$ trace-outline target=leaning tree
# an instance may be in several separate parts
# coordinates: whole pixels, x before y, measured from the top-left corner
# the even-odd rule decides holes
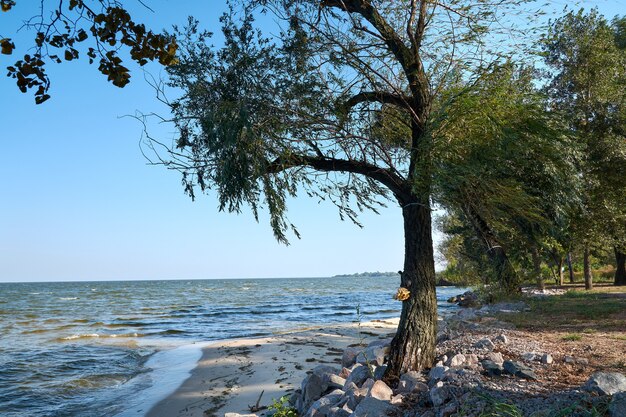
[[[267,208],[276,238],[285,243],[289,232],[299,233],[286,217],[286,202],[300,192],[336,203],[341,215],[357,222],[359,210],[375,210],[389,201],[403,211],[405,255],[398,299],[403,303],[398,332],[392,341],[386,379],[392,383],[401,372],[431,366],[434,360],[437,318],[432,232],[433,178],[437,157],[434,149],[432,108],[453,77],[469,86],[497,63],[518,49],[512,48],[506,34],[498,31],[505,26],[501,17],[521,3],[517,1],[423,1],[411,0],[388,2],[368,0],[260,0],[235,3],[222,18],[224,46],[212,47],[209,33],[201,31],[195,21],[175,33],[179,44],[178,63],[168,68],[171,87],[183,94],[170,104],[178,134],[172,143],[151,137],[146,142],[154,153],[153,162],[181,172],[185,189],[193,198],[197,190],[216,190],[221,210],[238,211],[247,204],[256,216],[260,208]],[[446,100],[463,98],[463,90]]]

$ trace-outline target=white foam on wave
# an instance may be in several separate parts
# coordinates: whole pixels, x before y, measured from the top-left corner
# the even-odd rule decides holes
[[[76,300],[80,298],[78,297],[61,297],[58,299],[66,301],[72,300]]]
[[[65,340],[65,341],[82,339],[103,338],[131,338],[142,337],[144,334],[137,333],[133,333],[111,334],[104,334],[93,333],[89,334],[76,334],[69,336],[61,338],[60,340]]]
[[[202,349],[220,341],[213,341],[183,345],[172,349],[159,351],[150,357],[144,366],[151,371],[131,379],[127,384],[131,386],[146,386],[148,387],[124,399],[127,407],[124,411],[114,415],[114,417],[136,417],[146,415],[150,409],[160,401],[178,389],[189,376],[202,356]]]

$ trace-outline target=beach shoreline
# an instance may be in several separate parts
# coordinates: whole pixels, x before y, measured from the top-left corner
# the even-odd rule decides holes
[[[280,332],[268,337],[235,339],[213,342],[202,347],[202,356],[185,381],[173,392],[158,402],[145,413],[145,417],[221,417],[227,412],[251,414],[251,406],[267,407],[274,401],[297,390],[309,370],[318,365],[329,365],[340,369],[343,350],[348,346],[361,344],[376,338],[385,339],[393,336],[397,328],[398,318],[360,323],[327,324],[309,328]],[[263,417],[268,410],[264,409],[255,413]]]

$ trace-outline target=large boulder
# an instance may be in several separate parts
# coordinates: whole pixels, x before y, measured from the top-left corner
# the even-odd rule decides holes
[[[503,368],[505,372],[520,378],[532,380],[537,380],[538,378],[530,368],[518,362],[508,360],[503,362]]]
[[[341,399],[344,393],[344,392],[340,390],[336,390],[318,399],[312,404],[304,415],[304,417],[327,417],[330,413],[330,409],[338,403]]]
[[[499,352],[488,352],[482,357],[485,359],[493,362],[499,365],[503,365],[504,359],[501,353]]]
[[[408,373],[402,374],[396,390],[398,393],[402,393],[423,392],[428,391],[428,387],[422,380],[421,374],[416,371],[409,371]]]
[[[377,399],[373,397],[365,397],[359,404],[354,411],[351,417],[382,417],[386,416],[396,408],[390,404],[390,402]]]
[[[386,384],[382,381],[378,380],[373,385],[366,396],[367,397],[372,397],[380,400],[389,401],[391,400],[393,393],[392,389]]]
[[[491,360],[487,359],[486,359],[481,362],[481,363],[486,375],[489,376],[498,376],[502,375],[503,371],[503,367],[499,364]]]
[[[626,392],[621,392],[614,394],[608,408],[608,413],[609,417],[622,417],[626,416]]]
[[[585,384],[583,388],[588,391],[596,392],[602,395],[614,395],[614,394],[626,391],[626,376],[620,373],[614,372],[595,372]]]
[[[361,349],[354,347],[348,347],[344,350],[342,358],[342,366],[346,368],[348,368],[355,364],[357,356],[361,353],[362,349]]]
[[[361,386],[370,376],[370,371],[368,367],[363,365],[359,364],[353,367],[350,374],[346,380],[346,384],[353,383],[357,385],[357,386]]]

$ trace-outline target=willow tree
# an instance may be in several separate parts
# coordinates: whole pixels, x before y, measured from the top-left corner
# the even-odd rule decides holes
[[[556,240],[555,229],[559,229],[576,206],[577,196],[576,175],[572,162],[577,148],[570,138],[560,115],[546,111],[546,98],[533,85],[536,71],[532,68],[507,63],[493,68],[470,86],[456,81],[434,107],[432,129],[438,164],[434,177],[436,198],[451,215],[450,222],[443,222],[449,234],[458,236],[456,249],[448,253],[453,256],[467,254],[477,266],[489,265],[484,274],[486,278],[493,274],[497,285],[509,292],[518,291],[521,275],[517,268],[528,265],[527,258],[532,258],[532,272],[537,279],[538,286],[542,288],[540,249],[549,241]],[[469,248],[469,242],[481,242],[480,254]],[[459,227],[459,221],[467,227]],[[459,98],[449,101],[450,96]],[[481,262],[484,257],[490,262]]]
[[[154,148],[158,163],[182,172],[184,188],[193,198],[197,190],[216,190],[221,210],[238,211],[247,204],[255,215],[262,206],[269,211],[270,223],[277,239],[285,243],[290,230],[298,233],[286,216],[286,201],[300,192],[336,203],[342,216],[358,222],[359,210],[375,209],[391,201],[403,214],[405,255],[399,291],[402,310],[397,333],[392,342],[386,379],[393,381],[401,372],[432,366],[435,355],[437,312],[432,234],[432,178],[436,160],[430,128],[432,106],[453,71],[461,74],[468,83],[479,78],[490,65],[511,51],[503,35],[490,30],[504,27],[499,19],[509,11],[507,1],[463,1],[279,0],[258,0],[234,6],[222,19],[224,46],[216,49],[194,21],[178,33],[179,64],[169,68],[172,86],[183,95],[170,103],[178,134],[172,145],[154,139],[148,143]],[[278,27],[269,27],[268,21],[278,22]],[[489,50],[490,44],[503,50]],[[255,17],[266,23],[257,25]]]
[[[583,208],[578,222],[577,235],[583,246],[585,284],[587,289],[592,289],[592,280],[589,256],[592,245],[613,245],[616,257],[616,285],[626,285],[625,249],[626,199],[626,34],[624,19],[615,18],[611,24],[595,9],[588,12],[583,11],[571,12],[553,22],[544,39],[545,60],[549,67],[552,76],[549,87],[554,106],[564,113],[572,131],[576,133],[583,150],[578,161],[579,174],[584,183]]]

